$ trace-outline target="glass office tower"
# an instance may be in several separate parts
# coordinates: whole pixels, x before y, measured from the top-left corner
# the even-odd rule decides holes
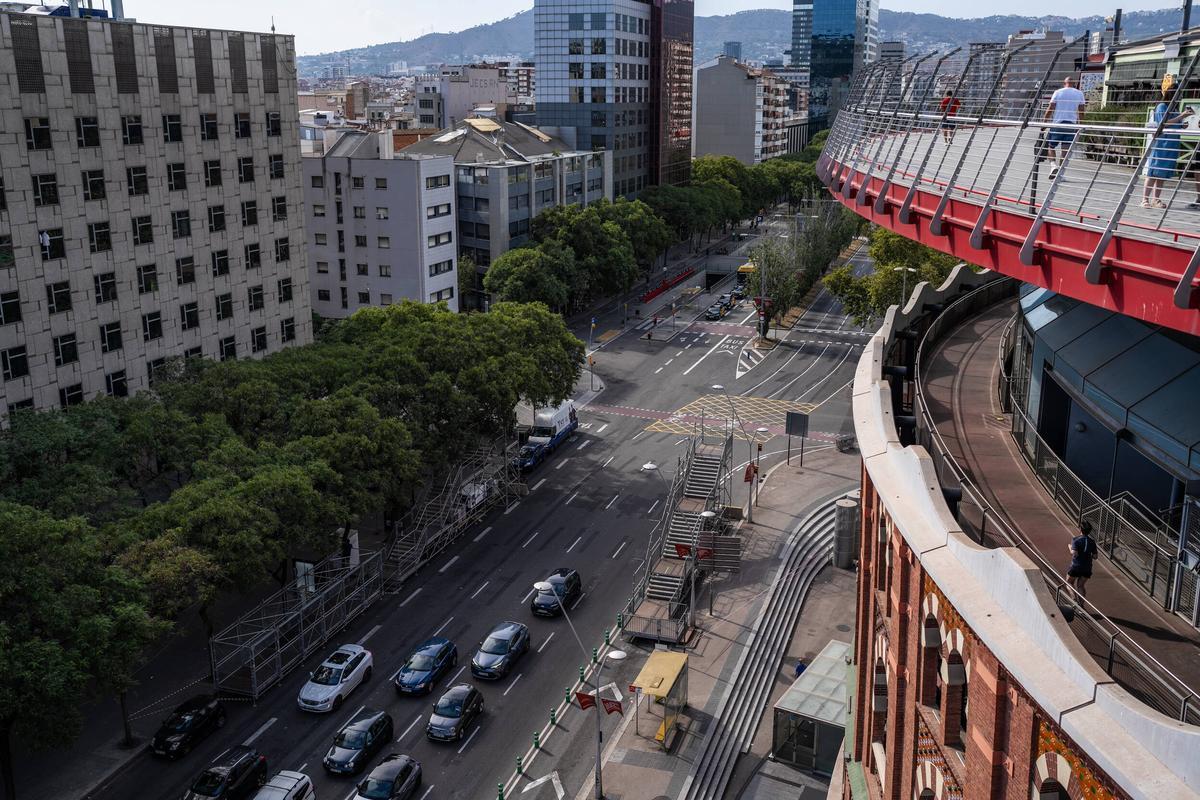
[[[878,0],[815,0],[812,13],[811,74],[809,113],[814,131],[828,126],[844,100],[855,68],[876,60],[878,43]]]
[[[813,0],[793,0],[792,33],[789,65],[796,68],[809,68],[811,64],[811,57],[813,13]]]
[[[651,23],[651,139],[649,180],[652,185],[684,185],[690,180],[691,164],[694,39],[694,4],[692,0],[653,0]]]

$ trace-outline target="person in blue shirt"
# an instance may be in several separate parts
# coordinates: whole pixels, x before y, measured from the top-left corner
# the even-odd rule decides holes
[[[1089,522],[1085,521],[1080,524],[1080,535],[1073,538],[1069,549],[1071,554],[1071,562],[1068,572],[1067,583],[1082,597],[1086,597],[1086,583],[1092,577],[1093,562],[1098,550],[1095,540],[1091,537],[1092,526]]]
[[[1164,125],[1161,135],[1152,142],[1145,169],[1145,180],[1141,205],[1147,208],[1165,208],[1161,195],[1165,183],[1175,179],[1178,173],[1178,162],[1182,153],[1182,144],[1177,131],[1192,113],[1188,110],[1175,114],[1171,113],[1170,100],[1176,81],[1172,74],[1166,74],[1161,85],[1162,101],[1156,105],[1151,114],[1151,124],[1156,127],[1161,121]]]

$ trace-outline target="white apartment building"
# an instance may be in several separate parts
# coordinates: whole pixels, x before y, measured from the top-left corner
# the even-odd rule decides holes
[[[392,130],[367,132],[344,129],[329,129],[322,154],[305,155],[303,159],[305,213],[311,271],[312,309],[322,317],[345,318],[364,306],[387,306],[406,298],[424,302],[446,301],[451,309],[458,311],[455,232],[456,200],[453,159],[448,156],[425,156],[394,153]]]
[[[416,76],[414,84],[414,111],[423,125],[440,128],[451,127],[471,115],[475,108],[482,105],[502,106],[517,98],[510,95],[507,74],[503,80],[496,65],[454,65],[441,67],[436,74]]]
[[[311,340],[311,316],[303,239],[293,39],[285,36],[0,12],[0,343],[0,415],[19,407],[47,408],[70,405],[104,394],[123,396],[149,386],[157,368],[170,357],[253,358]]]
[[[749,166],[787,153],[788,83],[766,70],[750,68],[723,54],[697,69],[695,85],[693,140],[694,155],[729,155]]]

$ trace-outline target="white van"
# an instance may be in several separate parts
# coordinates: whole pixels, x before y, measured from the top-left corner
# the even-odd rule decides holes
[[[316,796],[311,780],[305,773],[290,771],[281,771],[260,788],[252,800],[315,800]]]

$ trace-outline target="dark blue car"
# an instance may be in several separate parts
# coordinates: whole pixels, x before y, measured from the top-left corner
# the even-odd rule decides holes
[[[457,649],[451,641],[443,637],[434,637],[422,643],[416,648],[392,679],[398,694],[425,694],[431,691],[435,683],[445,675],[447,671],[457,664]]]

